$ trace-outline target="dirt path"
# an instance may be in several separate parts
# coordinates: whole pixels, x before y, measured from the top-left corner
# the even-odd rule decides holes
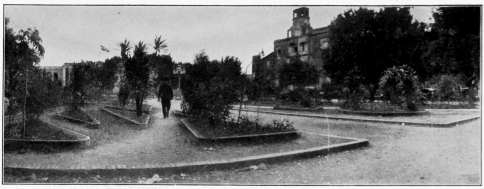
[[[163,163],[167,161],[172,161],[175,157],[170,156],[174,148],[189,136],[184,136],[177,125],[180,121],[176,118],[172,117],[164,119],[161,111],[157,111],[156,113],[152,114],[151,127],[147,129],[132,133],[134,134],[120,140],[103,145],[96,146],[93,148],[77,151],[52,154],[5,154],[5,163],[14,162],[26,162],[31,161],[42,164],[55,164],[59,166],[68,166],[68,164],[84,166],[89,165],[103,165],[118,164],[125,165],[136,164],[137,162],[146,163]],[[161,109],[161,104],[154,99],[149,99],[148,103],[156,107]]]

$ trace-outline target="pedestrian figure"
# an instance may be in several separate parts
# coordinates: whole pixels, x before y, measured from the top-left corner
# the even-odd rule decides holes
[[[244,98],[242,100],[244,106],[246,109],[246,107],[248,100],[249,100],[247,95],[244,95]]]
[[[168,118],[169,117],[169,113],[171,104],[170,100],[171,101],[173,97],[173,92],[172,88],[168,82],[168,77],[166,77],[165,76],[164,81],[159,87],[158,95],[161,99],[161,101],[163,113],[164,118]]]

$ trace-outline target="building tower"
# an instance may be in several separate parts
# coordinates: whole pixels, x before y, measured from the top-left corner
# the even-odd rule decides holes
[[[305,7],[304,7],[293,10],[293,24],[291,28],[288,31],[287,37],[300,37],[298,36],[309,34],[312,29],[310,25],[309,9]]]

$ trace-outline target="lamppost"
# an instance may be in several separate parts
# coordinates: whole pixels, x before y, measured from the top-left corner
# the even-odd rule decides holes
[[[178,64],[173,71],[173,73],[178,75],[178,94],[180,95],[180,99],[182,98],[181,95],[181,75],[179,74],[184,74],[185,72],[186,71],[182,68],[182,64]]]

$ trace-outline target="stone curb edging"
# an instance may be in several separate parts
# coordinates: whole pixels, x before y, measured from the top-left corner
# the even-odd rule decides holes
[[[443,123],[426,123],[412,122],[394,121],[380,120],[364,119],[350,118],[346,118],[330,116],[309,115],[305,114],[289,113],[276,112],[264,111],[246,110],[243,110],[241,111],[254,112],[265,113],[270,114],[285,115],[303,117],[317,118],[326,119],[338,120],[351,121],[359,121],[364,122],[381,123],[392,124],[421,126],[438,127],[450,127],[454,126],[479,119],[482,117],[478,116],[451,122]]]
[[[6,143],[8,142],[27,143],[76,143],[87,146],[90,146],[90,137],[86,135],[70,130],[48,123],[46,123],[50,126],[63,131],[67,134],[76,137],[74,138],[78,138],[78,140],[33,140],[13,139],[4,139],[5,144]]]
[[[73,121],[81,122],[86,123],[90,125],[92,125],[96,127],[94,128],[99,128],[100,122],[87,113],[84,109],[80,108],[78,109],[81,111],[91,119],[95,121],[91,122],[70,117],[68,116],[61,115],[60,113],[55,113],[56,116]]]
[[[344,114],[355,115],[362,115],[381,116],[408,116],[423,115],[427,115],[431,113],[427,111],[406,112],[379,112],[361,111],[354,111],[352,110],[336,109],[340,112]]]
[[[142,112],[149,114],[152,111],[153,107],[152,105],[144,104],[145,105],[150,107],[146,110],[142,110]],[[103,106],[106,107],[110,108],[123,110],[123,109],[123,108],[116,106],[108,105]],[[129,109],[128,108],[124,109],[124,110],[135,111],[137,110],[133,109]]]
[[[110,165],[102,166],[98,165],[86,166],[79,166],[62,167],[55,165],[44,165],[34,164],[22,165],[20,164],[4,165],[4,171],[18,171],[50,173],[56,174],[77,173],[82,173],[101,174],[105,173],[118,174],[147,173],[164,173],[162,174],[171,173],[190,172],[216,170],[223,169],[231,169],[241,167],[246,167],[263,163],[268,163],[266,164],[290,161],[296,159],[313,157],[319,155],[327,155],[331,153],[364,147],[368,145],[369,143],[367,139],[359,139],[344,137],[337,137],[354,141],[349,142],[310,148],[302,150],[297,150],[288,152],[274,153],[269,154],[224,160],[212,160],[184,163],[151,164],[135,165]],[[331,135],[321,135],[324,136],[336,137]],[[311,135],[316,133],[307,133]]]
[[[290,107],[278,106],[274,106],[273,109],[278,110],[287,110],[304,111],[314,111],[312,112],[324,111],[324,108],[323,107],[311,108],[298,108]]]
[[[137,125],[140,125],[145,127],[145,129],[148,125],[148,123],[151,117],[152,116],[148,114],[148,116],[147,120],[143,123],[138,122],[134,120],[132,120],[121,115],[106,109],[106,108],[103,107],[102,110],[107,112],[117,117],[121,118]]]
[[[199,140],[208,140],[212,141],[221,140],[242,139],[247,138],[253,138],[268,137],[283,136],[287,136],[296,135],[300,133],[300,130],[285,132],[269,133],[261,134],[247,135],[243,135],[227,137],[208,137],[204,136],[192,128],[193,127],[191,123],[190,123],[185,119],[181,119],[181,121],[185,127],[186,128],[190,131],[193,136]]]

